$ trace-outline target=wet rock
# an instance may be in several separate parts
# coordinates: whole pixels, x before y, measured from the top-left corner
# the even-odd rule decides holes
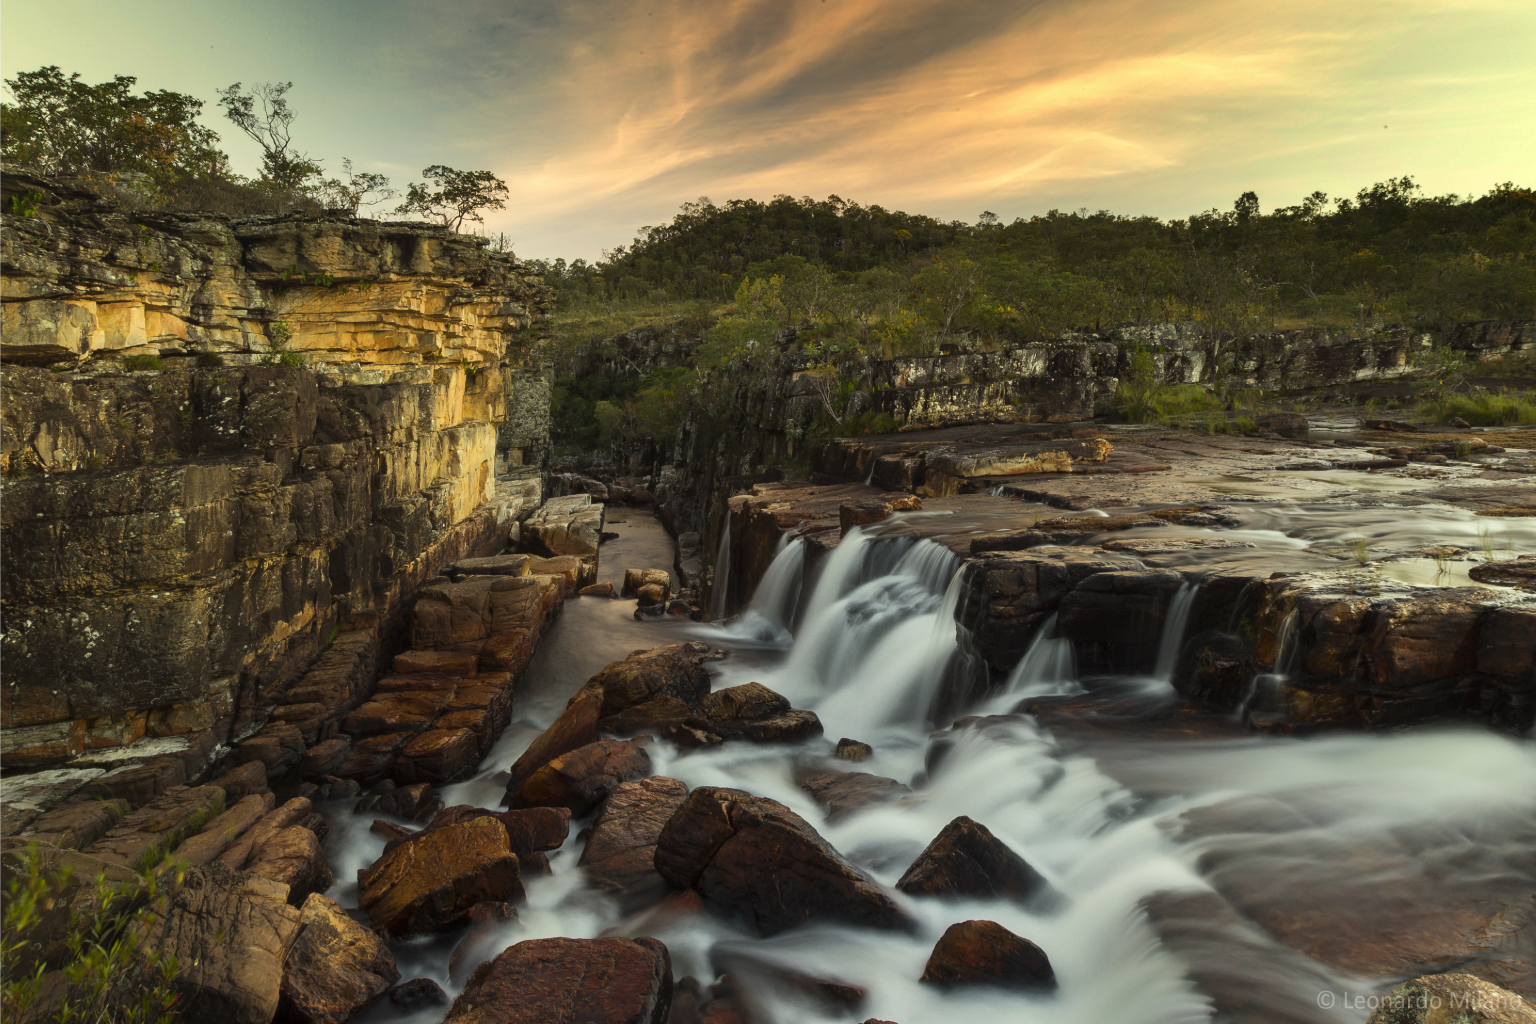
[[[509,846],[518,857],[523,875],[528,873],[528,860],[543,852],[558,849],[569,835],[569,827],[572,815],[567,807],[538,807],[510,810],[495,810],[464,805],[456,805],[444,809],[434,816],[424,829],[400,838],[410,839],[429,831],[481,817],[492,817],[501,822],[507,832]]]
[[[1485,611],[1484,602],[1494,594],[1479,587],[1444,589],[1376,608],[1363,643],[1361,676],[1375,683],[1396,689],[1475,671],[1479,622]]]
[[[461,922],[475,904],[486,901],[519,902],[523,897],[517,856],[512,852],[506,828],[495,818],[486,816],[430,831],[385,853],[375,864],[359,873],[359,902],[379,933],[392,937],[440,931]]]
[[[1469,429],[1472,424],[1460,417],[1453,417],[1446,422],[1448,426],[1459,429]]]
[[[279,831],[255,847],[243,869],[248,873],[282,883],[289,887],[289,902],[296,906],[301,906],[310,894],[324,891],[332,884],[334,878],[318,838],[309,828],[296,825]]]
[[[1036,944],[1011,932],[992,921],[972,920],[951,925],[935,946],[927,962],[921,981],[942,986],[983,984],[1026,990],[1055,990],[1056,982],[1048,957]]]
[[[659,940],[616,938],[583,939],[551,938],[519,942],[476,970],[446,1016],[444,1024],[666,1024],[672,996],[671,962],[666,947]]]
[[[672,696],[693,707],[710,691],[710,681],[702,653],[691,644],[679,644],[634,652],[622,661],[610,664],[590,679],[583,692],[599,692],[601,699],[601,718],[608,718],[626,709],[661,696]]]
[[[432,689],[428,690],[380,692],[349,715],[342,723],[343,730],[353,737],[402,732],[419,733],[427,728],[453,696],[453,690]]]
[[[334,772],[339,777],[356,779],[364,785],[375,783],[388,773],[398,754],[414,737],[415,733],[403,731],[356,739],[349,746],[346,761]]]
[[[868,877],[847,863],[809,824],[780,803],[733,789],[702,787],[693,791],[663,828],[655,857],[655,868],[673,887],[695,889],[715,911],[744,923],[764,936],[810,921],[820,919],[884,928],[907,927],[908,921],[889,896]]]
[[[710,951],[710,966],[715,973],[731,978],[730,993],[745,1010],[746,1020],[773,1019],[772,1009],[761,1004],[759,994],[766,992],[778,995],[793,993],[823,1013],[840,1017],[859,1010],[868,996],[862,987],[796,969],[774,961],[752,949],[721,942]]]
[[[303,928],[283,965],[281,1000],[275,1024],[343,1024],[399,978],[394,958],[385,942],[370,930],[351,918],[341,906],[317,892],[304,901],[301,910]]]
[[[660,901],[666,894],[668,884],[655,870],[655,852],[662,830],[687,796],[687,786],[678,780],[656,776],[619,783],[608,796],[593,824],[579,863],[593,886],[614,896],[626,914]]]
[[[563,582],[565,592],[570,593],[585,585],[595,583],[596,561],[589,556],[585,559],[570,555],[548,558],[533,558],[529,564],[529,572],[533,574],[559,576]]]
[[[392,1004],[407,1010],[414,1010],[434,1006],[446,1006],[450,1004],[450,999],[436,981],[426,978],[418,978],[401,983],[389,991],[389,999]]]
[[[793,742],[820,735],[823,727],[814,712],[791,708],[787,699],[759,683],[752,682],[707,694],[698,703],[699,712],[709,723],[709,730],[728,740],[733,739],[761,742]]]
[[[370,832],[386,839],[386,852],[395,844],[408,840],[420,834],[422,830],[409,828],[384,819],[375,819],[370,826]]]
[[[505,927],[520,920],[516,908],[507,903],[485,902],[476,905],[468,912],[469,931],[454,947],[449,960],[449,976],[451,981],[461,986],[473,970],[506,944],[503,940],[495,949],[490,948],[504,932]]]
[[[604,704],[604,691],[592,688],[589,682],[588,687],[579,692],[550,727],[537,737],[511,767],[507,784],[507,799],[510,800],[533,774],[556,757],[596,741],[598,737],[598,720]]]
[[[397,785],[389,780],[384,780],[375,786],[369,795],[359,800],[353,809],[357,813],[379,813],[392,815],[416,822],[429,820],[444,808],[443,797],[428,783]]]
[[[578,592],[581,597],[615,598],[617,594],[611,582],[603,582],[582,587]]]
[[[651,771],[651,758],[644,748],[633,740],[599,740],[555,758],[530,776],[508,803],[513,808],[555,806],[568,808],[577,816],[584,816],[592,810],[620,783],[644,777]]]
[[[905,894],[985,899],[1003,898],[1024,902],[1051,890],[1049,883],[1022,858],[999,840],[984,826],[965,816],[960,816],[950,822],[921,853],[897,883],[896,888]]]
[[[638,604],[644,608],[662,607],[667,599],[667,590],[662,585],[648,584],[639,588],[636,594]]]
[[[98,839],[87,847],[87,852],[98,858],[132,867],[139,867],[172,849],[184,838],[199,831],[210,819],[223,811],[225,794],[214,786],[176,787],[118,820]]]
[[[1523,590],[1536,592],[1536,555],[1527,554],[1510,561],[1488,561],[1477,564],[1468,570],[1468,577],[1482,583],[1513,587]]]
[[[664,591],[661,600],[666,600],[671,594],[671,576],[667,569],[626,569],[620,594],[624,598],[637,597],[644,586],[658,586]]]
[[[1440,974],[1420,977],[1398,986],[1385,996],[1370,1016],[1368,1024],[1506,1024],[1536,1024],[1536,1006],[1517,994],[1469,974]]]
[[[834,757],[841,760],[858,763],[868,760],[873,754],[873,749],[869,744],[844,737],[839,740],[834,752]]]
[[[189,1021],[217,1021],[223,1024],[270,1024],[278,1008],[286,958],[304,926],[300,909],[287,905],[287,887],[267,879],[242,874],[217,863],[189,870],[171,892],[165,907],[153,909],[145,947],[176,960],[178,968],[172,984],[181,997],[176,1007],[179,1018]]]
[[[824,772],[803,776],[796,780],[798,785],[813,797],[826,811],[828,824],[837,823],[859,810],[869,806],[885,803],[911,793],[910,788],[893,779],[857,772]]]
[[[841,534],[845,536],[854,527],[882,521],[889,518],[895,511],[909,511],[922,510],[922,501],[916,495],[895,493],[877,498],[866,498],[856,501],[842,503],[839,508],[839,522]]]

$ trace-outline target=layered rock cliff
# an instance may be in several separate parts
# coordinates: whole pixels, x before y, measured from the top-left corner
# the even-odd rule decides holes
[[[447,562],[504,548],[518,511],[540,499],[548,416],[522,407],[548,386],[524,360],[530,329],[551,304],[552,292],[513,259],[439,227],[341,218],[236,219],[133,211],[47,180],[7,172],[4,195],[28,189],[44,196],[32,216],[6,216],[4,244],[3,425],[4,751],[7,767],[130,757],[143,748],[185,750],[193,762],[259,728],[287,685],[328,648],[343,643],[381,655],[362,635],[388,633],[417,587]]]

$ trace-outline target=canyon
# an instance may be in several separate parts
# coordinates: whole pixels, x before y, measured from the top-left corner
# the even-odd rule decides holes
[[[1266,413],[1246,436],[1110,421],[1095,413],[1142,350],[1165,385],[1207,381],[1214,363],[1198,330],[1176,323],[927,357],[867,358],[844,411],[890,416],[892,433],[826,437],[805,429],[823,403],[811,360],[787,352],[676,430],[562,465],[551,438],[552,379],[538,342],[555,295],[524,263],[446,228],[328,216],[244,219],[137,211],[8,167],[3,190],[44,194],[34,217],[6,216],[0,426],[4,637],[0,864],[10,880],[37,864],[131,888],[143,871],[174,880],[146,929],[146,948],[178,957],[179,1020],[709,1023],[944,1020],[1386,1022],[1426,991],[1523,1021],[1535,1014],[1536,430],[1454,428],[1321,411]],[[1292,330],[1247,339],[1230,361],[1247,383],[1331,391],[1412,377],[1428,333],[1384,324],[1371,331]],[[688,365],[697,340],[663,323],[611,338],[630,372]],[[1490,360],[1536,345],[1524,322],[1463,324],[1450,345]],[[22,966],[63,978],[61,950],[38,947]]]

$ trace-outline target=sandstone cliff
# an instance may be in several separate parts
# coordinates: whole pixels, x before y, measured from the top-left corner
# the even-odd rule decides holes
[[[519,509],[539,499],[546,418],[512,409],[520,428],[496,443],[510,404],[545,386],[538,370],[523,365],[529,329],[551,304],[552,292],[513,259],[439,227],[341,218],[236,219],[133,211],[44,179],[7,172],[4,196],[30,189],[44,196],[33,216],[6,216],[4,243],[3,423],[4,753],[7,767],[106,757],[124,764],[143,737],[197,760],[260,727],[286,685],[327,648],[399,619],[404,601],[444,563],[503,548]]]

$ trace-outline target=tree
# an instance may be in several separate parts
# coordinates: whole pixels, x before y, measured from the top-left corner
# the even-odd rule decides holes
[[[15,102],[0,104],[0,147],[4,159],[50,174],[97,176],[112,181],[129,174],[147,175],[155,190],[164,194],[186,179],[222,174],[226,159],[218,147],[218,135],[195,122],[203,103],[191,96],[164,90],[134,94],[135,77],[122,75],[96,85],[85,84],[78,73],[66,77],[57,66],[49,66],[5,80]]]
[[[348,179],[345,183],[339,179],[328,179],[321,182],[318,189],[320,197],[328,206],[345,209],[355,217],[362,206],[373,206],[396,197],[399,193],[390,187],[390,179],[384,175],[372,172],[355,172],[350,159],[343,159],[343,170]],[[366,197],[376,194],[378,198],[370,200]]]
[[[430,191],[426,185],[418,183],[409,184],[405,200],[394,212],[441,220],[444,225],[458,232],[465,220],[484,223],[479,211],[504,209],[509,192],[505,183],[489,171],[460,171],[441,165],[431,165],[421,173],[438,191]]]
[[[293,149],[291,142],[291,124],[295,116],[285,97],[293,83],[259,83],[247,94],[238,81],[227,88],[218,90],[219,104],[232,122],[262,148],[262,178],[276,188],[288,191],[301,190],[309,178],[320,173],[321,168],[316,160]]]

